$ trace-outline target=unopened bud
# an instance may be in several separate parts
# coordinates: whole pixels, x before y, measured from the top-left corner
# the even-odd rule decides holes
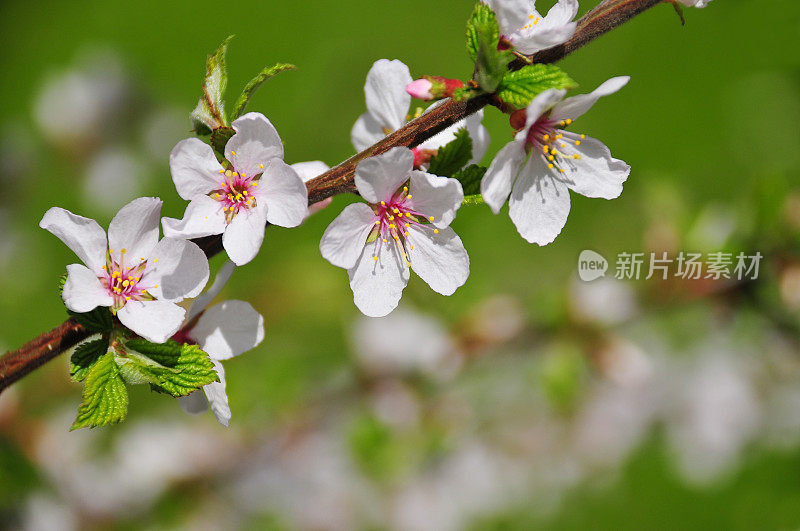
[[[414,156],[414,163],[413,167],[416,169],[421,169],[423,165],[427,165],[430,161],[432,157],[438,153],[438,149],[423,149],[416,147],[411,150]]]
[[[525,127],[527,116],[526,109],[521,109],[514,112],[510,115],[509,120],[511,126],[515,131],[519,131]]]
[[[455,90],[464,86],[463,82],[457,79],[450,79],[438,76],[423,76],[423,78],[415,80],[406,86],[406,91],[413,97],[424,100],[430,100],[447,98],[452,96]]]

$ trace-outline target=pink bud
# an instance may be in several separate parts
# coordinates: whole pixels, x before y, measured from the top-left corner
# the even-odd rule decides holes
[[[406,90],[412,97],[424,100],[430,100],[434,99],[434,95],[430,92],[433,85],[431,81],[422,77],[410,83],[406,86]]]

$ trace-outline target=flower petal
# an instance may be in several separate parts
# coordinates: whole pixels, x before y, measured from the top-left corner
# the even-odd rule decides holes
[[[579,5],[577,0],[559,0],[548,12],[539,25],[546,28],[565,25],[573,21],[579,10]]]
[[[178,397],[178,401],[180,406],[183,411],[189,414],[194,415],[200,414],[208,409],[208,401],[205,395],[199,391],[195,391],[185,396]]]
[[[64,242],[93,272],[100,273],[105,262],[105,254],[107,250],[107,243],[105,231],[92,219],[76,215],[62,208],[53,207],[46,212],[39,224],[41,228],[47,230]]]
[[[386,136],[380,123],[368,112],[361,115],[355,122],[351,131],[351,142],[357,151],[362,151],[382,139]]]
[[[546,16],[534,24],[529,24],[512,37],[514,46],[520,53],[529,54],[564,43],[573,35],[578,24],[572,21],[578,10],[578,0],[559,0],[557,4],[552,7]],[[538,13],[533,15],[538,17]]]
[[[185,314],[185,310],[176,304],[166,301],[159,300],[149,301],[138,301],[130,300],[117,312],[117,316],[123,325],[149,341],[156,343],[163,343],[175,334],[182,324]]]
[[[221,382],[214,382],[203,387],[203,390],[209,403],[210,407],[218,422],[228,428],[231,417],[231,411],[229,405],[228,397],[226,393],[226,381],[224,368],[221,363],[213,359],[211,360]]]
[[[307,215],[308,209],[308,195],[306,186],[300,176],[287,164],[279,159],[273,158],[265,165],[262,177],[253,193],[257,199],[258,203],[266,206],[266,220],[272,224],[284,227],[294,227],[300,225]]]
[[[171,238],[163,238],[153,249],[149,256],[148,265],[142,281],[158,286],[147,290],[158,299],[171,302],[177,302],[185,298],[192,298],[199,294],[208,281],[209,273],[208,261],[202,250],[194,243],[187,240]]]
[[[266,223],[266,207],[260,205],[255,208],[240,211],[233,219],[223,234],[223,246],[231,260],[237,265],[241,266],[252,260],[258,252],[263,241]]]
[[[365,159],[358,164],[355,171],[355,181],[357,189],[364,199],[371,203],[377,203],[388,199],[409,179],[414,160],[412,151],[405,147],[394,147],[385,153]]]
[[[199,195],[194,197],[188,205],[181,220],[165,217],[161,220],[165,236],[188,239],[222,233],[226,226],[225,217],[221,203],[205,195]]]
[[[354,295],[354,302],[361,312],[370,317],[381,317],[387,315],[396,307],[409,280],[409,270],[400,255],[394,243],[384,243],[378,260],[373,259],[377,252],[378,244],[382,243],[379,239],[364,247],[362,254],[354,268],[348,270],[350,285]]]
[[[526,241],[540,245],[545,245],[552,242],[564,227],[570,208],[569,192],[565,184],[550,174],[542,158],[532,156],[520,173],[509,200],[509,214],[519,233]]]
[[[448,226],[453,220],[463,201],[464,196],[461,183],[455,179],[437,176],[416,170],[411,173],[410,184],[411,203],[416,211],[428,217],[433,216],[433,225],[440,228]]]
[[[309,161],[292,164],[291,167],[300,177],[304,183],[312,179],[317,177],[331,168],[328,165],[321,161]]]
[[[62,293],[62,297],[66,305],[71,311],[81,313],[88,312],[99,306],[113,306],[113,299],[107,289],[103,287],[95,273],[82,264],[72,264],[67,266],[68,275]]]
[[[575,159],[568,159],[560,164],[566,172],[565,176],[567,186],[574,191],[587,197],[596,197],[610,199],[618,197],[622,191],[622,186],[630,174],[630,166],[623,161],[613,158],[608,147],[598,140],[588,137],[582,139],[574,133],[561,131],[565,138],[572,141],[566,143],[567,148],[559,148],[568,156],[576,154],[581,158]],[[578,140],[581,145],[575,145]]]
[[[380,59],[374,63],[367,76],[365,87],[366,107],[381,127],[387,127],[393,131],[398,129],[406,123],[406,115],[410,107],[411,97],[405,90],[406,85],[413,81],[407,66],[399,60]]]
[[[565,97],[566,90],[560,89],[548,89],[535,97],[528,106],[526,110],[526,124],[524,130],[517,134],[519,138],[524,139],[527,135],[529,130],[541,116],[552,108]]]
[[[184,200],[190,200],[200,194],[206,194],[218,187],[220,181],[219,172],[222,168],[209,145],[196,138],[189,138],[178,143],[171,152],[169,162],[172,178],[178,193]]]
[[[189,333],[189,337],[197,342],[204,351],[208,353],[211,358],[218,360],[225,360],[250,350],[260,344],[264,337],[264,319],[249,303],[237,300],[228,300],[208,308],[202,315],[196,324]]]
[[[225,145],[225,158],[232,163],[236,171],[245,173],[250,176],[254,176],[261,172],[260,165],[266,165],[269,160],[273,158],[282,159],[284,154],[282,142],[275,128],[265,116],[256,112],[250,112],[237,119],[232,123],[232,127],[236,132]]]
[[[236,267],[232,261],[228,260],[223,265],[218,272],[211,287],[205,292],[195,298],[187,313],[186,320],[190,321],[204,310],[208,305],[221,291],[227,283]]]
[[[485,0],[485,2],[492,10],[496,15],[502,35],[508,36],[516,32],[529,22],[528,16],[531,12],[531,4],[530,0]]]
[[[435,291],[443,295],[451,295],[459,287],[465,283],[469,275],[469,258],[461,240],[451,227],[442,228],[437,235],[432,230],[416,226],[412,226],[409,230],[411,244],[408,249],[412,269]]]
[[[574,120],[581,116],[586,112],[602,97],[607,96],[616,92],[626,85],[631,78],[628,76],[618,76],[610,79],[604,82],[591,93],[574,96],[566,99],[554,107],[551,116],[553,120],[558,121],[568,119]]]
[[[505,203],[511,191],[514,182],[525,160],[524,140],[515,140],[510,142],[499,151],[490,165],[481,182],[481,195],[496,215]]]
[[[378,218],[370,207],[363,203],[354,203],[347,206],[327,228],[321,239],[319,247],[322,256],[335,266],[347,269],[353,268],[361,255],[367,238],[375,223]]]
[[[159,222],[162,200],[152,197],[142,197],[134,200],[122,207],[109,224],[108,237],[109,247],[116,256],[123,248],[135,261],[140,257],[147,257],[158,241],[159,231]]]

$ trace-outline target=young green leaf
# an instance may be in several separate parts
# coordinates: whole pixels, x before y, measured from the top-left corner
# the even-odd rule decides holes
[[[105,332],[110,330],[113,326],[113,319],[112,315],[107,307],[99,306],[92,311],[84,313],[77,313],[67,309],[68,315],[86,329],[93,332]]]
[[[497,49],[495,44],[488,42],[485,38],[481,38],[477,56],[475,72],[475,80],[481,89],[487,92],[495,92],[501,85],[504,78],[508,72],[508,64],[514,59],[514,55],[508,51],[501,51]]]
[[[477,62],[481,41],[484,40],[490,46],[496,49],[499,42],[499,25],[495,14],[487,5],[482,2],[477,2],[468,22],[467,26],[466,41],[467,51],[473,62]]]
[[[518,71],[509,72],[503,77],[497,90],[498,97],[505,103],[519,109],[526,108],[533,98],[548,89],[569,89],[578,86],[567,74],[555,65],[541,64],[527,65]]]
[[[173,341],[169,341],[163,344],[155,344],[142,339],[136,339],[126,342],[126,348],[130,357],[135,358],[134,365],[126,370],[129,377],[138,379],[136,383],[150,383],[156,390],[165,392],[174,396],[184,396],[210,383],[220,381],[207,354],[196,345],[182,344]],[[143,361],[142,357],[149,358]],[[138,353],[141,357],[135,357]]]
[[[77,417],[70,429],[73,430],[86,427],[93,427],[117,423],[123,420],[127,414],[128,398],[127,390],[119,372],[112,353],[108,352],[99,358],[89,370],[85,380],[82,403],[79,408]]]
[[[74,381],[79,382],[84,380],[91,368],[97,361],[102,356],[108,352],[108,341],[104,337],[94,340],[82,343],[76,347],[70,359],[70,375]]]
[[[451,176],[461,182],[465,197],[464,204],[480,204],[473,198],[468,201],[467,197],[478,195],[480,198],[480,183],[488,168],[473,164]]]
[[[439,149],[437,154],[431,158],[428,173],[447,177],[451,176],[465,166],[472,157],[472,141],[466,129],[462,128],[457,131],[454,140]]]
[[[223,98],[227,83],[227,74],[225,58],[228,45],[233,36],[227,37],[212,55],[208,56],[206,63],[206,73],[203,85],[203,94],[191,115],[192,120],[195,130],[198,134],[205,134],[217,128],[228,124],[225,114]]]
[[[271,67],[265,68],[245,86],[234,107],[231,120],[234,120],[242,115],[250,99],[257,89],[266,81],[277,74],[286,70],[293,70],[297,68],[291,64],[279,63]]]

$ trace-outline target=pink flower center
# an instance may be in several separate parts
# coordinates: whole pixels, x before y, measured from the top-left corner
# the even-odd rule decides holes
[[[430,224],[435,220],[434,216],[427,216],[415,209],[413,198],[407,185],[399,189],[387,200],[371,206],[377,218],[367,241],[379,240],[373,259],[377,261],[385,243],[389,245],[391,239],[397,245],[397,249],[403,257],[407,265],[411,265],[407,251],[414,247],[409,230],[412,226],[419,227],[429,230],[433,230],[433,234],[438,234],[439,230]]]
[[[561,167],[567,159],[581,159],[580,154],[568,154],[563,151],[569,143],[579,146],[586,135],[580,134],[580,140],[574,140],[564,137],[564,129],[559,129],[568,126],[572,123],[571,119],[556,121],[551,119],[549,111],[540,116],[528,130],[526,138],[526,151],[534,153],[538,152],[544,159],[549,169],[555,169],[561,173],[566,171]]]
[[[254,208],[257,203],[256,199],[253,195],[253,190],[258,184],[261,174],[253,176],[249,176],[243,172],[239,172],[230,170],[219,170],[224,180],[220,182],[220,187],[209,193],[210,197],[218,201],[221,205],[225,214],[227,223],[230,223],[240,210]],[[260,169],[263,169],[263,165],[260,165]]]
[[[119,262],[112,258],[113,250],[109,249],[106,255],[106,265],[103,266],[104,274],[98,277],[103,287],[107,289],[114,301],[111,311],[115,313],[124,306],[127,301],[132,300],[142,301],[156,299],[146,290],[158,287],[158,285],[149,285],[146,278],[147,258],[141,257],[137,262],[135,259],[126,264],[127,249],[120,249]]]

